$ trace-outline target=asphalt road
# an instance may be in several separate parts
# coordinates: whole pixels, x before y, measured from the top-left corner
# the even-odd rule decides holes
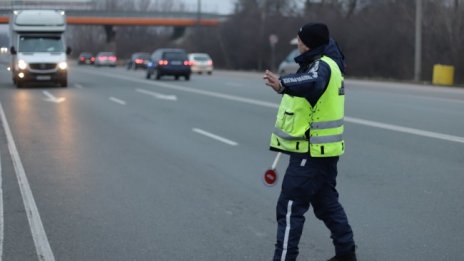
[[[193,75],[191,81],[166,78],[159,81],[144,79],[144,73],[117,69],[71,66],[69,89],[44,85],[17,89],[12,85],[8,71],[0,65],[0,101],[4,115],[0,136],[2,195],[0,207],[0,250],[4,260],[158,260],[162,261],[207,260],[271,260],[276,231],[275,208],[280,186],[269,188],[261,183],[261,174],[272,164],[275,154],[267,150],[280,97],[262,83],[261,74],[218,71],[211,76]],[[463,260],[464,212],[462,201],[464,197],[464,89],[347,80],[346,85],[346,152],[339,164],[338,189],[354,231],[360,260],[369,261],[426,260]],[[326,260],[334,254],[328,232],[310,210],[300,246],[300,260]],[[279,174],[284,174],[287,158],[278,165]]]

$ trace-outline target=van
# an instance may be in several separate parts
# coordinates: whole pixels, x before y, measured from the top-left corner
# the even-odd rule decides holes
[[[65,41],[66,19],[64,11],[54,10],[14,10],[10,20],[10,39],[11,43],[10,52],[12,54],[11,69],[13,82],[17,87],[21,87],[30,82],[52,82],[57,83],[64,87],[68,86],[67,75],[68,69],[67,56],[71,51],[70,47],[66,48]]]

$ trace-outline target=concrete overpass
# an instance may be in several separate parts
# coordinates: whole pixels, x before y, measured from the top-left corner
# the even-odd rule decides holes
[[[170,26],[174,27],[173,38],[178,38],[184,34],[186,27],[199,26],[217,26],[228,17],[228,16],[208,13],[186,12],[142,12],[120,11],[84,10],[66,10],[68,25],[99,25],[104,26],[107,38],[107,42],[111,42],[115,36],[114,26]],[[0,24],[9,24],[9,17],[12,11],[7,9],[0,10]]]

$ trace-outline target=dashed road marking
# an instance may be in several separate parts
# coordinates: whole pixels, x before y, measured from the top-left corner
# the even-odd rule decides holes
[[[238,143],[228,139],[222,137],[211,133],[197,128],[194,128],[193,131],[195,132],[211,138],[227,144],[233,146],[237,146],[238,144]]]

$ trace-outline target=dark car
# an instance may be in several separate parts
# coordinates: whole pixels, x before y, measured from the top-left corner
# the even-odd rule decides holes
[[[156,79],[160,80],[159,79],[163,76],[174,76],[177,81],[180,76],[184,76],[187,81],[190,80],[191,70],[191,64],[188,58],[186,51],[182,49],[162,49],[158,49],[152,54],[150,63],[148,64],[146,76],[147,80],[151,78],[151,75],[156,74]]]
[[[87,52],[84,52],[79,55],[78,64],[94,64],[95,60],[95,58],[92,54]]]
[[[127,69],[129,70],[133,69],[136,70],[140,68],[145,69],[146,69],[147,66],[150,60],[150,54],[148,53],[134,53],[131,57],[131,58],[127,64]]]

